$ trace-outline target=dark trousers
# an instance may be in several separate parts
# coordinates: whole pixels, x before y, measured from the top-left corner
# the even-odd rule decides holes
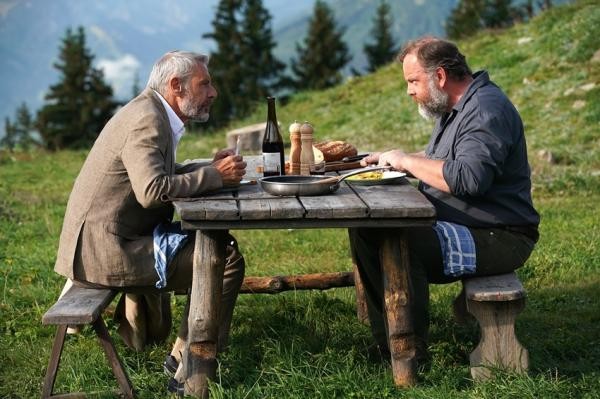
[[[411,313],[413,318],[413,324],[418,346],[426,345],[429,325],[429,283],[442,284],[460,280],[462,277],[451,277],[444,275],[440,243],[435,232],[431,227],[410,228],[407,235],[410,255],[410,281],[412,289]],[[375,229],[361,228],[349,230],[351,246],[364,287],[372,333],[378,345],[383,348],[387,348],[388,334],[384,312],[383,284],[382,269],[380,259],[380,244],[384,235],[397,235],[397,229]],[[501,229],[470,228],[476,248],[476,273],[469,276],[480,276],[506,273],[521,267],[528,258],[535,244],[533,240],[522,234]]]
[[[171,304],[169,291],[185,290],[191,287],[192,283],[195,242],[193,234],[168,266],[167,286],[160,290],[153,286],[127,287],[117,288],[127,294],[121,296],[115,312],[115,319],[119,324],[118,331],[128,347],[141,350],[148,344],[162,341],[168,337],[172,326],[171,311]],[[238,293],[244,279],[245,267],[245,262],[235,238],[228,233],[225,237],[225,265],[220,313],[218,347],[221,352],[227,345],[231,322]],[[178,337],[185,341],[188,330],[188,322],[189,302],[185,308],[179,330]],[[90,287],[103,288],[113,288],[87,282],[77,281],[76,283]],[[153,267],[149,266],[149,273],[155,274]]]

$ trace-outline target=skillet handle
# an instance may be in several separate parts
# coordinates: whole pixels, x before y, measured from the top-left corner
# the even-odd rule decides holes
[[[319,180],[318,184],[330,184],[335,182],[339,183],[348,177],[359,174],[371,171],[378,170],[389,170],[393,169],[389,164],[384,166],[370,166],[364,167],[338,176],[334,176],[325,179]]]

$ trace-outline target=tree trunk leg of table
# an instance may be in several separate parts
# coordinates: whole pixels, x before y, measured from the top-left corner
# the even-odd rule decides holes
[[[365,294],[364,289],[356,263],[353,263],[353,270],[355,289],[356,295],[357,317],[359,321],[367,325],[369,324],[369,319],[367,306]]]
[[[403,386],[410,386],[416,384],[416,352],[415,341],[410,304],[412,294],[409,280],[410,262],[406,237],[406,232],[400,231],[400,238],[395,230],[393,234],[386,235],[382,244],[380,255],[384,278],[384,294],[385,308],[388,324],[388,334],[391,356],[393,377],[396,385]]]
[[[350,248],[353,267],[353,273],[356,296],[357,316],[358,320],[363,323],[369,325],[369,319],[366,299],[364,289],[357,265],[356,256],[351,244]]]
[[[188,322],[188,335],[183,357],[183,363],[185,379],[185,394],[203,398],[208,398],[208,379],[214,380],[216,375],[216,361],[220,306],[223,287],[223,282],[225,259],[225,231],[217,230],[202,230],[196,232],[193,275]]]

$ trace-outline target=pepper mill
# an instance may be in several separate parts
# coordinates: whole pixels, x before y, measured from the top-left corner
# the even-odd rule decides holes
[[[302,125],[300,129],[301,143],[301,166],[300,175],[310,175],[312,170],[314,169],[314,164],[313,141],[313,129],[312,125],[305,121]]]
[[[301,171],[301,135],[300,130],[302,125],[296,121],[289,126],[291,148],[290,151],[290,175],[300,175]]]

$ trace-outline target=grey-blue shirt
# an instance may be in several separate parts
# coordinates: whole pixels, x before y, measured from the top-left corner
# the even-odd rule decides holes
[[[500,88],[491,82],[487,72],[481,70],[473,75],[474,79],[465,93],[451,111],[437,120],[429,143],[425,151],[427,158],[444,160],[443,175],[450,189],[450,195],[421,182],[419,188],[435,206],[438,219],[475,227],[528,226],[536,228],[539,223],[539,215],[533,205],[531,195],[531,181],[523,126],[519,113]]]

